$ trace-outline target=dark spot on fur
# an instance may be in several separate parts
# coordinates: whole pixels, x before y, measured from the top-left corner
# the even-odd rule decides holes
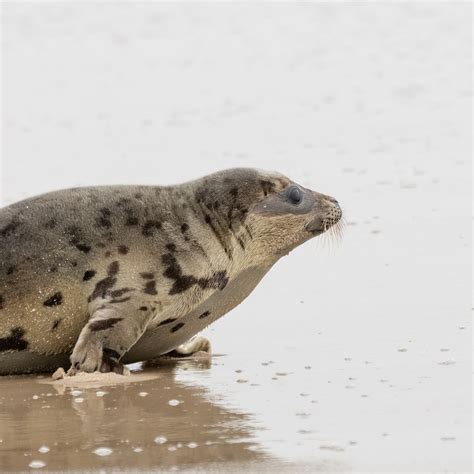
[[[183,223],[181,226],[181,232],[184,233],[188,231],[189,229],[189,225],[187,223]]]
[[[218,271],[213,274],[210,278],[200,278],[197,283],[198,283],[200,287],[204,289],[209,288],[217,288],[223,290],[227,284],[229,279],[227,275],[226,271]]]
[[[7,269],[6,274],[9,275],[13,274],[16,269],[16,267],[14,266],[9,266]]]
[[[165,325],[173,322],[177,320],[177,318],[169,318],[167,319],[166,319],[160,322],[158,325],[159,326]]]
[[[92,331],[100,331],[112,328],[116,323],[122,320],[122,318],[111,318],[107,319],[103,319],[94,321],[90,323],[89,322],[88,328]]]
[[[141,200],[143,198],[143,194],[141,193],[135,193],[134,196],[136,199]]]
[[[57,306],[61,305],[63,301],[63,297],[61,292],[57,292],[43,302],[43,305],[48,307]]]
[[[0,310],[4,308],[4,299],[3,295],[0,295]]]
[[[0,235],[1,233],[2,237],[7,237],[13,234],[19,225],[19,223],[15,221],[12,221],[0,230]]]
[[[175,332],[182,328],[185,324],[181,322],[181,323],[176,324],[176,325],[171,328],[170,332]]]
[[[56,273],[57,271],[57,267],[55,266],[50,267],[48,270],[50,273]]]
[[[77,261],[72,261],[74,262],[71,262],[72,267],[77,267]]]
[[[269,181],[262,180],[260,183],[261,186],[264,194],[264,196],[266,196],[274,189],[275,185],[275,184]]]
[[[158,221],[146,221],[142,229],[142,234],[147,237],[148,237],[152,236],[155,230],[157,230],[161,229],[162,224]]]
[[[115,262],[111,262],[108,268],[108,275],[111,276],[115,276],[119,271],[119,262],[117,261],[113,261]]]
[[[99,297],[105,298],[107,291],[115,285],[117,281],[117,278],[109,276],[97,282],[92,294],[90,295],[88,300],[90,302]]]
[[[234,187],[230,189],[230,195],[234,198],[236,198],[238,193],[238,188],[236,187]]]
[[[107,258],[111,256],[111,252],[110,251],[106,251],[104,254],[104,258],[105,257]]]
[[[128,254],[129,250],[129,248],[128,247],[124,245],[120,245],[119,247],[118,245],[118,252],[123,255],[124,255]]]
[[[116,205],[119,207],[124,207],[130,203],[131,199],[129,198],[121,197],[117,202],[116,200]]]
[[[139,223],[139,219],[136,217],[130,215],[127,217],[126,224],[128,226],[137,226]]]
[[[116,276],[119,270],[119,261],[114,261],[109,265],[108,270],[108,276],[102,280],[98,281],[91,295],[89,296],[88,301],[90,302],[99,297],[105,298],[108,291],[116,284],[117,280]]]
[[[91,250],[91,247],[83,242],[80,235],[80,229],[76,226],[70,226],[65,229],[66,232],[69,236],[69,243],[74,246],[79,250],[82,252],[87,253]]]
[[[99,216],[96,220],[98,226],[101,227],[110,228],[112,225],[110,219],[111,213],[110,209],[106,208],[101,208],[99,211],[100,215]]]
[[[84,273],[83,280],[83,281],[87,281],[91,279],[96,275],[96,271],[94,270],[88,270]]]
[[[60,319],[55,319],[52,326],[51,330],[53,331],[53,330],[57,329],[57,328],[62,320]]]
[[[45,228],[50,229],[54,229],[56,227],[57,223],[56,219],[54,218],[50,218],[44,225]]]
[[[138,309],[141,311],[148,311],[148,307],[146,306],[142,306]]]
[[[0,352],[8,351],[12,350],[21,351],[26,350],[28,346],[28,342],[22,337],[25,335],[25,330],[20,327],[16,327],[10,330],[10,336],[5,337],[0,339]]]
[[[82,252],[84,253],[88,253],[91,249],[90,245],[82,244],[78,243],[80,244],[76,244],[76,248]]]
[[[175,252],[176,250],[176,245],[172,243],[166,245],[167,250],[169,250],[171,252]]]
[[[210,315],[211,314],[210,311],[206,311],[200,315],[199,318],[199,319],[203,319]]]
[[[209,225],[211,229],[218,241],[221,246],[228,257],[230,260],[232,257],[231,252],[226,244],[226,240],[222,233],[218,229],[216,225],[214,224],[210,215],[206,214],[205,217],[205,222]]]
[[[144,289],[143,288],[143,293],[152,295],[156,295],[157,293],[156,286],[156,282],[155,280],[151,280],[146,283]]]
[[[154,277],[154,273],[148,272],[144,272],[140,273],[141,278],[146,279],[153,279]]]
[[[110,292],[110,296],[113,298],[117,298],[123,296],[124,294],[135,290],[131,289],[133,288],[122,288],[120,289],[114,290]]]
[[[131,298],[130,296],[119,299],[113,299],[108,302],[111,304],[116,304],[125,302],[130,300]]]
[[[162,256],[162,263],[168,267],[163,274],[166,278],[174,279],[175,281],[169,292],[170,295],[177,294],[185,291],[194,285],[198,285],[203,289],[215,288],[223,290],[228,282],[228,278],[226,272],[224,271],[215,272],[210,278],[197,278],[191,275],[183,275],[181,267],[173,254],[166,254]]]

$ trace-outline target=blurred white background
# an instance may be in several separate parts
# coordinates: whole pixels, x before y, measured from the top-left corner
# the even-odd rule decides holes
[[[278,264],[245,303],[207,330],[216,352],[228,354],[208,375],[182,374],[189,383],[204,383],[227,403],[253,414],[256,424],[265,428],[260,441],[269,452],[290,460],[330,458],[358,470],[471,470],[471,234],[469,221],[471,188],[471,3],[160,3],[159,2],[3,3],[2,171],[1,196],[5,204],[49,190],[74,186],[116,183],[168,184],[185,181],[225,167],[246,166],[279,170],[304,185],[338,198],[349,222],[342,242],[308,243]],[[244,369],[247,379],[260,382],[260,388],[235,383],[234,369]],[[293,374],[274,381],[261,361],[274,360],[273,369]],[[322,451],[316,447],[329,442],[338,449]],[[306,392],[319,403],[304,405]]]

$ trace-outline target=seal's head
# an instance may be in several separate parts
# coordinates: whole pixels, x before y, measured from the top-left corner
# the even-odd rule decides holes
[[[256,229],[261,245],[268,253],[278,256],[284,255],[306,241],[327,231],[341,220],[342,214],[338,201],[334,198],[306,188],[284,177],[274,175],[273,180],[270,173],[267,178],[273,185],[270,192],[255,203],[249,214],[249,219],[252,223],[252,227]]]
[[[244,240],[246,253],[256,260],[275,260],[311,238],[322,234],[340,221],[342,212],[337,200],[330,196],[318,193],[295,183],[288,178],[278,173],[251,169],[234,169],[224,171],[210,176],[204,186],[200,186],[202,200],[215,202],[209,206],[219,208],[219,214],[228,216],[229,229],[238,236],[243,234],[238,232],[243,225],[250,238]],[[210,196],[211,191],[215,196]]]

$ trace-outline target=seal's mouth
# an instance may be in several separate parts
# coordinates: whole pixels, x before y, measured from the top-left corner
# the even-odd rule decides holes
[[[318,235],[327,231],[334,226],[340,222],[342,217],[342,213],[341,209],[338,204],[333,204],[332,202],[330,209],[326,212],[324,217],[317,216],[310,222],[306,226],[306,230],[314,235]]]
[[[339,222],[339,219],[330,218],[322,219],[318,217],[306,225],[306,230],[311,233],[317,235],[327,231],[332,227]]]

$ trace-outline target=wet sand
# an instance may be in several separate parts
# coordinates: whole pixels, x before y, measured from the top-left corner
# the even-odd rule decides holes
[[[52,385],[48,377],[5,377],[0,379],[0,471],[37,470],[160,470],[276,472],[358,471],[369,472],[471,472],[472,439],[471,180],[471,5],[446,3],[330,5],[173,5],[150,3],[139,6],[94,4],[9,4],[4,13],[1,199],[6,204],[47,190],[82,185],[121,183],[176,183],[233,165],[277,169],[304,185],[336,197],[343,206],[347,225],[341,241],[325,237],[309,242],[278,263],[245,302],[205,331],[217,355],[209,363],[182,361],[142,372],[151,379],[83,387]]]
[[[181,361],[164,361],[160,367],[143,370],[136,363],[130,376],[111,374],[86,374],[55,381],[48,375],[3,377],[1,381],[0,460],[2,472],[33,469],[85,471],[107,468],[116,471],[136,469],[165,471],[178,470],[231,472],[235,470],[249,469],[253,471],[293,471],[296,465],[280,460],[262,446],[257,433],[264,430],[251,413],[227,406],[222,398],[211,395],[207,387],[179,380],[181,374],[205,375],[217,362],[209,360],[185,360]],[[317,465],[321,467],[341,466],[339,460],[332,460],[330,456],[322,456]],[[314,470],[316,463],[298,463],[298,470]]]

